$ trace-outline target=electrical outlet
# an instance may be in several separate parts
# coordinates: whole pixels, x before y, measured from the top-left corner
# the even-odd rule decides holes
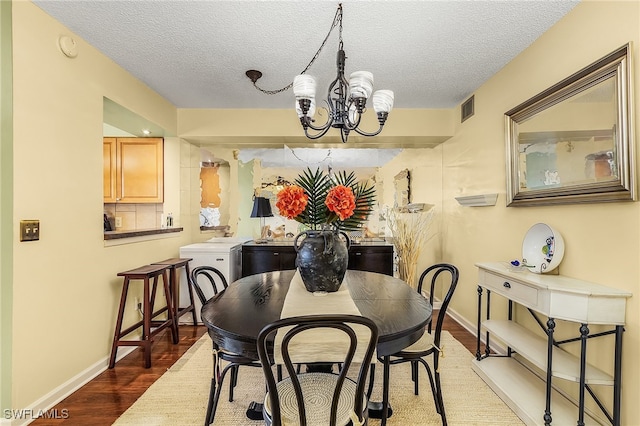
[[[122,226],[122,217],[115,216],[115,227],[117,228],[121,228]]]

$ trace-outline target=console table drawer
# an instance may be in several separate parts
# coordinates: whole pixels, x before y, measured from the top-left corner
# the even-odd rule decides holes
[[[512,300],[520,302],[525,305],[534,308],[536,307],[538,300],[538,291],[535,287],[528,286],[517,281],[512,280],[496,275],[486,273],[484,280],[481,280],[481,285],[492,291],[500,294]]]

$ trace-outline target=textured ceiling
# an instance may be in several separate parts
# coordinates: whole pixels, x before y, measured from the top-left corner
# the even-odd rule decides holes
[[[289,84],[307,65],[329,30],[337,7],[336,1],[243,1],[145,0],[129,1],[35,0],[37,5],[178,107],[185,108],[294,108],[291,90],[275,95],[266,95],[254,89],[244,72],[249,69],[260,69],[264,75],[259,84],[266,89],[279,89]],[[484,1],[372,1],[344,0],[343,39],[347,56],[346,73],[361,70],[372,71],[375,78],[374,89],[392,89],[395,93],[395,108],[450,108],[457,105],[561,18],[579,2],[570,0]],[[319,97],[336,74],[335,63],[338,40],[336,30],[308,73],[317,77]]]

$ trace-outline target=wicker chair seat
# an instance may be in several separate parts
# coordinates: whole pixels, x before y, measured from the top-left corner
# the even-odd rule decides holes
[[[335,388],[338,376],[334,374],[324,373],[305,373],[298,375],[304,399],[307,421],[307,425],[325,426],[330,424],[331,397]],[[277,383],[278,393],[280,402],[283,425],[300,425],[297,401],[292,381],[287,378]],[[339,399],[336,420],[336,425],[347,425],[352,417],[356,387],[356,383],[347,377],[343,384]],[[271,405],[268,393],[264,401],[264,413],[271,419]],[[365,395],[363,401],[363,406],[367,407]]]

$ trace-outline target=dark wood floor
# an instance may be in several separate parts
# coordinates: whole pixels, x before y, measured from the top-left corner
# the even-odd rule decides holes
[[[30,424],[38,426],[62,424],[90,426],[95,425],[110,425],[140,397],[150,385],[154,382],[186,352],[207,330],[203,325],[198,327],[183,325],[180,329],[180,344],[173,345],[167,329],[156,336],[152,352],[152,367],[145,370],[142,350],[137,349],[117,363],[115,368],[104,372],[50,410],[49,415],[68,418],[47,419],[41,418]],[[476,353],[476,338],[456,322],[447,317],[443,328],[448,331],[472,353]]]

